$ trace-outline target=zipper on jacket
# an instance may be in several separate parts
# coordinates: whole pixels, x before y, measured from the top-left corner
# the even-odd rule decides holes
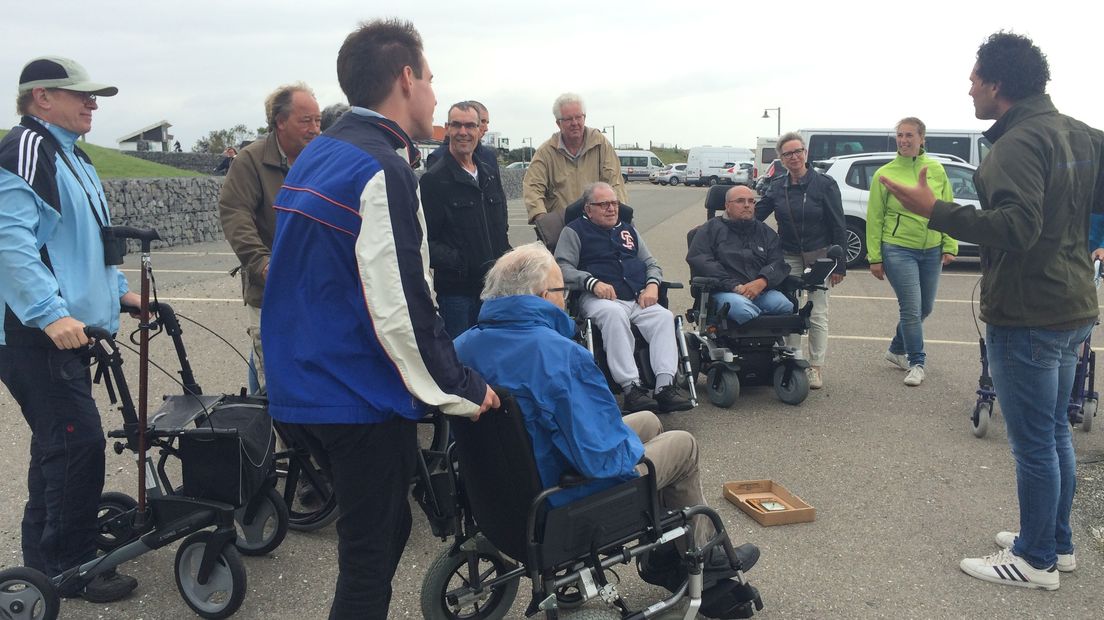
[[[893,230],[890,235],[891,237],[896,236],[896,234],[901,222],[901,215],[899,212],[896,216],[896,222]]]

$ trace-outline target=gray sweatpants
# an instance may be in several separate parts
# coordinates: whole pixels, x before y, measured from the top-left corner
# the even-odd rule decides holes
[[[631,383],[640,383],[639,374],[633,354],[635,341],[632,332],[632,326],[636,326],[649,344],[651,366],[655,375],[667,374],[673,377],[676,373],[678,356],[673,313],[657,303],[647,308],[641,308],[635,301],[612,300],[601,299],[589,293],[584,293],[580,301],[581,316],[591,318],[601,332],[610,372],[614,381],[623,387]]]

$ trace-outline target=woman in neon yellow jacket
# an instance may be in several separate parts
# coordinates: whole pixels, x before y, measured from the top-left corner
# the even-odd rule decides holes
[[[880,280],[888,278],[899,302],[899,320],[894,337],[885,356],[886,361],[908,372],[904,380],[906,386],[919,386],[925,378],[925,357],[922,322],[932,311],[942,267],[954,260],[958,250],[958,242],[945,234],[929,229],[927,219],[909,212],[884,187],[877,179],[882,176],[909,185],[915,185],[921,168],[928,167],[928,184],[939,199],[953,202],[952,187],[941,164],[926,155],[924,149],[925,125],[919,118],[909,117],[898,122],[896,129],[898,156],[876,172],[871,182],[866,224],[868,261],[872,275]]]

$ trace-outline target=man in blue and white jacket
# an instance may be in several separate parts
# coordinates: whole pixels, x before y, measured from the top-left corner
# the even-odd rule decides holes
[[[91,376],[82,359],[82,348],[88,344],[84,326],[96,326],[115,334],[119,327],[120,302],[136,306],[139,301],[116,266],[106,259],[100,230],[111,224],[102,185],[87,155],[74,145],[80,136],[90,131],[98,96],[114,96],[118,88],[91,82],[82,66],[66,58],[50,57],[31,60],[21,72],[17,102],[21,120],[0,143],[0,296],[4,314],[0,340],[0,378],[18,403],[32,432],[28,478],[29,495],[22,523],[23,564],[51,576],[94,558],[97,508],[104,481],[105,441],[98,410],[91,393]],[[61,590],[64,596],[81,596],[93,603],[111,602],[127,595],[137,586],[136,579],[110,572],[85,583],[74,581]]]
[[[435,99],[419,33],[407,21],[383,20],[369,22],[349,35],[338,54],[338,78],[352,108],[299,155],[275,201],[276,228],[263,305],[261,328],[272,418],[300,426],[316,458],[330,469],[341,516],[337,524],[339,575],[329,618],[386,618],[391,594],[390,582],[410,531],[411,519],[407,497],[416,457],[416,422],[433,405],[450,414],[476,417],[499,401],[479,375],[460,364],[432,300],[428,252],[415,175],[397,148],[413,159],[412,139],[431,136]]]

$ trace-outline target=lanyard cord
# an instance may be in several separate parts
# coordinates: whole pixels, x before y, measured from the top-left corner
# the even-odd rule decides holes
[[[58,154],[79,184],[85,194],[93,214],[101,230],[107,226],[108,214],[106,206],[97,193],[103,217],[101,219],[101,213],[96,208],[90,193],[81,179],[75,168],[60,148]],[[88,181],[92,182],[90,176]]]

